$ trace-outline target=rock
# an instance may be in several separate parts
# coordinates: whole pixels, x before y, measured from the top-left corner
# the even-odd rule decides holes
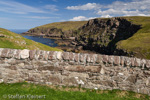
[[[105,74],[105,71],[103,67],[102,67],[100,71],[100,74],[103,74],[101,75]]]
[[[86,54],[80,54],[79,57],[80,62],[84,62],[85,64],[86,60]]]
[[[121,73],[119,73],[117,74],[123,76],[125,74]]]
[[[79,60],[79,54],[75,53],[77,54],[74,54],[74,59],[77,63]]]
[[[150,77],[148,79],[147,77],[145,84],[147,85],[145,86],[150,86]]]
[[[22,53],[19,53],[23,50],[19,50],[15,49],[14,52],[14,58],[16,59],[20,59],[21,55],[20,54]]]
[[[102,55],[97,55],[96,63],[102,63]]]
[[[74,53],[70,52],[69,53],[69,60],[74,61]]]
[[[29,58],[29,50],[25,49],[21,51],[20,54],[20,58],[23,59]]]
[[[3,49],[4,48],[0,48],[0,58],[1,56]]]
[[[48,59],[51,60],[57,59],[56,58],[55,51],[50,51],[49,54]]]
[[[108,55],[102,55],[103,61],[105,63],[109,62],[108,61]]]
[[[131,75],[125,80],[131,82],[132,83],[136,83],[137,79],[137,75]]]
[[[44,58],[44,60],[48,60],[49,51],[45,51]]]
[[[113,64],[114,60],[114,56],[108,56],[108,63]]]
[[[1,57],[7,57],[8,53],[9,53],[9,49],[3,49],[1,53]]]
[[[124,65],[125,62],[123,61],[125,61],[123,56],[121,56],[120,59],[120,63],[123,67]]]
[[[57,52],[56,57],[59,61],[60,60],[62,59],[62,52]]]
[[[5,81],[2,79],[0,79],[0,83],[3,83]]]
[[[130,66],[131,64],[131,58],[127,57],[124,57],[124,62],[126,66]]]
[[[150,70],[150,60],[146,60],[146,68],[149,68]]]
[[[137,58],[135,58],[134,64],[136,67],[140,67],[141,65],[141,60]]]
[[[62,52],[62,58],[65,60],[69,60],[69,52]],[[72,57],[73,57],[73,56],[72,55]]]
[[[31,60],[35,58],[34,57],[36,50],[30,50],[29,53],[29,57]]]

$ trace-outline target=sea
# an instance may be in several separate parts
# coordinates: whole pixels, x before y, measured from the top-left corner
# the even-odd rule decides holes
[[[47,45],[51,47],[55,47],[59,45],[56,44],[54,39],[44,38],[42,37],[44,36],[30,36],[24,35],[26,36],[22,36],[24,37],[31,40],[41,43]],[[24,32],[27,32],[29,30],[27,29],[8,29],[11,31],[15,33],[20,34]]]

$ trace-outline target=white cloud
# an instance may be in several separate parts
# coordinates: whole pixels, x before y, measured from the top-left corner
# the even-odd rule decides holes
[[[51,10],[52,11],[57,11],[58,9],[57,10],[55,5],[47,5],[43,7],[39,8],[34,7],[21,3],[13,1],[7,0],[3,1],[5,0],[0,0],[0,11],[3,12],[10,13],[21,14],[36,13],[50,13]],[[46,11],[49,10],[50,10],[50,11]],[[41,9],[42,8],[44,9]]]
[[[57,6],[55,5],[48,5],[44,6],[44,8],[49,10],[52,11],[58,11]]]
[[[72,10],[88,10],[99,9],[100,7],[100,5],[95,3],[87,3],[87,4],[79,6],[69,6],[65,9]]]
[[[56,18],[60,18],[58,17],[51,17],[39,16],[28,16],[23,18],[27,18],[40,19],[49,19]]]
[[[114,16],[107,15],[103,15],[100,17],[105,18],[110,18]]]
[[[24,4],[13,1],[6,1],[8,0],[4,1],[3,0],[1,1],[0,2],[0,11],[11,13],[21,14],[32,13],[30,12],[35,13],[47,13],[45,11],[40,9],[29,6]]]
[[[78,17],[73,17],[73,18],[69,20],[71,21],[82,21],[92,19],[96,18],[97,17],[92,17],[88,18],[84,16],[76,16]]]
[[[105,5],[93,3],[88,3],[84,5],[74,6],[68,6],[67,9],[70,10],[95,10],[96,13],[95,14],[102,16],[100,17],[105,17],[120,16],[149,16],[150,14],[149,15],[150,11],[150,0],[131,0],[133,1],[129,2],[116,1],[110,4]]]

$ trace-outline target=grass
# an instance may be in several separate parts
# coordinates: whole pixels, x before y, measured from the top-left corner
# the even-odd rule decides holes
[[[117,48],[123,49],[129,52],[134,52],[135,54],[135,56],[142,58],[150,59],[150,17],[144,17],[135,16],[131,17],[123,17],[134,24],[141,25],[141,29],[138,31],[131,37],[125,40],[121,41],[117,43]]]
[[[45,33],[46,33],[48,29],[55,28],[60,29],[63,31],[61,32],[72,31],[76,30],[88,22],[86,21],[69,21],[67,22],[60,22],[52,23],[40,26],[30,29],[29,31],[29,33],[31,29],[32,31],[34,28],[34,32],[37,34],[40,34],[41,32],[41,31]],[[61,33],[57,32],[55,33],[59,34],[63,34],[60,32]]]
[[[0,48],[4,48],[19,49],[28,49],[33,50],[37,49],[36,50],[40,49],[41,50],[56,51],[62,51],[59,49],[50,47],[46,45],[30,40],[25,38],[18,34],[12,32],[5,29],[0,28],[0,35],[4,35],[4,37],[0,37]]]
[[[150,97],[146,95],[136,93],[132,92],[123,91],[117,90],[111,90],[113,91],[107,90],[104,91],[100,90],[94,90],[84,89],[80,89],[80,91],[75,87],[63,87],[61,88],[57,86],[53,87],[42,85],[29,84],[29,83],[24,82],[22,83],[17,83],[9,84],[1,83],[0,86],[0,100],[10,100],[11,97],[14,96],[18,95],[23,96],[25,95],[26,96],[20,100],[36,100],[38,99],[27,99],[27,97],[29,94],[31,98],[31,95],[37,96],[41,96],[41,100],[150,100]],[[19,100],[21,99],[13,99],[15,100]]]
[[[60,22],[52,23],[44,25],[37,27],[35,28],[55,28],[62,29],[62,31],[75,30],[76,30],[88,22],[86,21],[70,21],[66,22]]]

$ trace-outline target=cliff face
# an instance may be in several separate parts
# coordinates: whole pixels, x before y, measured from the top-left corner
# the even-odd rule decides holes
[[[87,24],[86,24],[80,28],[79,29],[75,34],[76,34],[76,41],[81,45],[83,45],[83,48],[86,49],[93,50],[100,53],[109,54],[116,54],[127,55],[127,53],[125,51],[116,49],[116,43],[119,41],[128,39],[130,37],[140,29],[140,25],[135,25],[123,18],[113,18],[109,19],[93,19],[88,21]]]

